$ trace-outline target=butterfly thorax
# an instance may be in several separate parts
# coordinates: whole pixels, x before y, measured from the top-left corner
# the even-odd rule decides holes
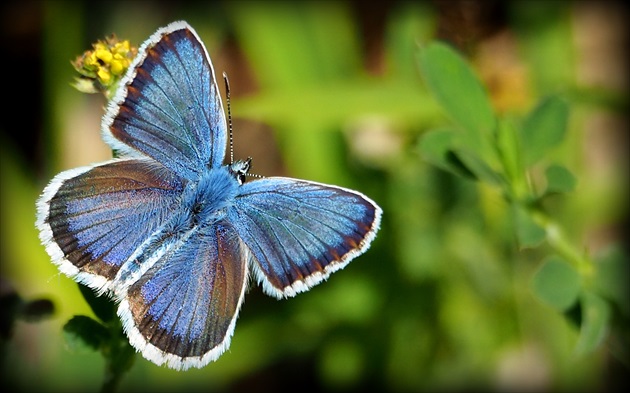
[[[239,183],[226,165],[221,167],[210,169],[202,173],[197,181],[190,181],[186,186],[182,195],[181,205],[184,210],[189,226],[205,226],[216,222],[225,217],[227,208],[229,207],[237,194]]]

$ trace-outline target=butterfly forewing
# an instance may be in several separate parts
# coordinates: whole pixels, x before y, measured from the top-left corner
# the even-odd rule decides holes
[[[225,155],[227,131],[225,117],[213,69],[205,48],[196,35],[186,24],[175,23],[157,31],[141,48],[120,89],[112,101],[103,122],[104,135],[113,148],[132,154],[142,153],[151,157],[188,179],[196,179],[207,167],[221,167]]]

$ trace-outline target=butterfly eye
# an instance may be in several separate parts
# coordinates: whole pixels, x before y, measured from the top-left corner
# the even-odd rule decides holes
[[[248,157],[247,160],[243,161],[242,164],[243,165],[241,170],[244,174],[248,172],[251,167],[252,159],[251,157]]]

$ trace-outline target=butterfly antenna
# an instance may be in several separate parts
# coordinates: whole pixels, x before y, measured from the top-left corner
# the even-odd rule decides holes
[[[230,102],[230,91],[229,80],[226,72],[223,72],[224,82],[225,80],[226,96],[227,107],[228,117],[229,135],[230,153],[230,165],[234,164],[233,133],[231,113]],[[244,175],[245,176],[257,178],[263,178],[264,176],[247,172],[245,172]],[[249,170],[249,165],[251,165],[251,157],[248,157],[247,164]]]
[[[223,77],[225,82],[226,94],[227,109],[228,115],[229,137],[230,151],[230,164],[234,164],[233,141],[233,133],[231,113],[230,104],[230,91],[229,80],[226,72],[223,72]]]

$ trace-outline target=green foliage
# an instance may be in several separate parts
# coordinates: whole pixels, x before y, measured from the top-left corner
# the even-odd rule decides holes
[[[97,321],[87,316],[78,315],[69,320],[64,326],[64,332],[66,336],[66,340],[70,348],[75,350],[79,350],[82,348],[87,348],[93,350],[99,350],[106,345],[106,343],[109,339],[109,333],[106,327]]]
[[[461,128],[457,135],[455,149],[460,151],[459,156],[467,156],[480,171],[477,175],[490,175],[488,168],[485,163],[475,160],[480,153],[485,157],[493,157],[493,153],[490,148],[489,138],[496,128],[496,119],[486,93],[482,85],[464,61],[445,45],[438,43],[431,43],[421,50],[419,56],[419,65],[428,87],[436,99],[448,114]],[[488,163],[491,168],[493,163]]]
[[[577,300],[580,290],[580,277],[577,271],[570,265],[558,257],[552,256],[544,261],[534,277],[532,285],[535,293],[544,302],[560,311],[568,310]]]
[[[64,325],[63,330],[69,348],[74,351],[91,350],[100,352],[105,360],[105,376],[103,382],[102,391],[109,392],[117,390],[121,379],[132,367],[136,353],[129,343],[127,338],[123,333],[121,324],[116,314],[116,307],[114,302],[106,296],[97,296],[92,289],[78,283],[81,293],[93,312],[100,320],[81,315],[75,315]]]
[[[596,267],[590,257],[581,253],[564,235],[564,231],[544,209],[543,197],[551,193],[569,193],[575,188],[576,178],[564,166],[552,164],[545,168],[547,184],[546,195],[535,193],[528,181],[530,175],[528,168],[547,158],[552,150],[564,141],[569,115],[569,106],[561,97],[553,96],[543,99],[525,118],[519,127],[515,122],[503,119],[496,121],[489,101],[473,71],[454,51],[443,44],[433,43],[420,50],[419,64],[429,89],[453,119],[463,127],[462,131],[442,129],[427,132],[420,144],[420,151],[428,161],[457,175],[483,182],[499,187],[514,211],[512,224],[519,247],[538,247],[545,240],[561,257],[552,254],[544,260],[532,280],[532,291],[544,302],[560,312],[568,311],[580,297],[580,337],[575,346],[576,353],[583,354],[595,351],[603,341],[610,324],[610,304],[602,297],[601,288],[594,288],[590,283]],[[488,152],[498,152],[500,167],[495,167],[495,155]]]
[[[572,192],[575,188],[577,181],[575,177],[566,167],[559,165],[551,165],[547,167],[545,172],[547,183],[546,193],[567,193]]]
[[[529,167],[547,155],[551,149],[561,143],[565,135],[569,113],[569,108],[565,101],[558,97],[553,96],[541,101],[524,120],[520,131],[520,135],[525,166]]]
[[[580,333],[580,337],[576,345],[576,353],[582,355],[596,350],[602,343],[609,329],[610,322],[610,307],[609,303],[595,293],[588,291],[584,291],[581,296],[581,306],[583,315]]]
[[[518,245],[522,248],[537,247],[545,240],[546,235],[546,231],[537,223],[532,215],[528,213],[527,209],[522,206],[513,206],[514,216],[514,223]]]
[[[488,135],[495,127],[495,117],[485,90],[468,65],[446,45],[436,42],[428,45],[419,52],[419,64],[427,85],[438,101],[452,118],[456,122],[461,125],[468,141],[478,141],[482,135]]]

